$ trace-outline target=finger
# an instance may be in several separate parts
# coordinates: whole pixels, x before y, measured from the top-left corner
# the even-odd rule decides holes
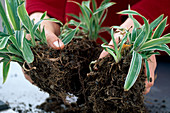
[[[103,50],[99,57],[99,59],[104,57],[109,53],[107,52],[104,50]]]
[[[146,88],[144,92],[145,95],[150,92],[150,89],[152,88]]]
[[[26,39],[31,40],[31,35],[30,34],[26,34]]]
[[[58,49],[57,50],[65,48],[64,47],[64,43],[53,33],[46,33],[46,36],[48,45],[54,49]]]
[[[27,75],[23,69],[22,70],[23,72],[25,77],[29,82],[33,84],[34,83],[30,76]]]

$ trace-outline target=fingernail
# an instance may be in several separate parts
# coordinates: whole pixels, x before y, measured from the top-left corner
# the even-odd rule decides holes
[[[59,41],[55,41],[53,44],[57,47],[59,47],[57,48],[61,47],[59,43]]]

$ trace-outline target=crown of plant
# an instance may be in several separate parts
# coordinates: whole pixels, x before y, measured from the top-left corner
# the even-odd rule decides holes
[[[79,6],[81,10],[81,14],[79,14],[79,16],[72,14],[67,14],[70,16],[76,19],[77,20],[71,20],[67,23],[71,26],[77,26],[74,31],[70,28],[65,29],[64,32],[67,33],[72,31],[73,33],[71,34],[75,34],[77,29],[78,33],[78,34],[82,34],[87,36],[90,40],[95,40],[95,42],[97,38],[100,38],[103,42],[107,42],[106,40],[99,35],[99,33],[107,31],[110,31],[108,27],[102,27],[102,25],[105,19],[106,19],[107,13],[107,8],[115,4],[114,2],[110,2],[110,0],[103,0],[103,1],[99,7],[97,9],[97,5],[95,0],[92,0],[92,9],[90,7],[90,2],[91,2],[90,0],[88,1],[82,1],[82,4],[77,3],[79,2],[71,1]],[[64,38],[71,41],[72,39],[67,38],[68,39]],[[79,36],[77,37],[81,38],[84,36]],[[69,43],[69,41],[66,42]],[[64,42],[65,44],[65,41]]]
[[[113,41],[114,47],[114,49],[113,49],[109,46],[105,44],[102,44],[102,47],[108,52],[112,55],[116,63],[118,63],[121,59],[122,57],[121,52],[123,48],[124,45],[129,45],[130,47],[130,54],[132,54],[132,57],[129,69],[125,82],[124,86],[124,90],[127,91],[134,85],[135,81],[136,81],[141,69],[142,61],[143,59],[145,62],[147,73],[147,77],[148,83],[150,78],[150,73],[148,61],[150,56],[156,54],[154,55],[159,55],[159,52],[155,52],[155,50],[165,51],[169,56],[170,54],[170,50],[168,46],[165,44],[170,43],[170,34],[167,34],[163,36],[161,36],[166,26],[167,21],[167,17],[166,16],[163,20],[163,15],[160,16],[156,19],[150,24],[149,24],[147,19],[143,16],[137,12],[132,10],[131,11],[129,7],[129,10],[125,10],[118,13],[121,14],[128,14],[130,19],[132,19],[134,23],[134,27],[131,34],[128,30],[115,26],[111,29],[111,36]],[[122,40],[122,41],[117,44],[114,37],[114,28],[118,28],[118,29],[126,31]],[[143,26],[140,26],[139,22],[134,18],[133,19],[133,15],[137,15],[141,17],[142,18],[144,22]],[[128,37],[129,41],[127,43],[127,39]]]

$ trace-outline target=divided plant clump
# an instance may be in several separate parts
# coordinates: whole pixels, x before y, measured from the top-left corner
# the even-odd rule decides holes
[[[46,11],[42,16],[39,22],[34,23],[34,20],[30,20],[25,8],[23,0],[5,0],[6,14],[0,1],[0,12],[3,22],[3,32],[0,32],[0,52],[1,62],[3,62],[3,82],[5,82],[9,71],[11,61],[18,62],[38,87],[47,92],[56,96],[52,100],[56,101],[53,103],[60,107],[54,107],[54,111],[51,107],[51,111],[62,112],[125,112],[140,112],[145,111],[143,99],[143,92],[145,88],[144,83],[145,79],[144,66],[146,63],[147,77],[149,83],[150,77],[148,61],[150,56],[154,54],[159,54],[153,50],[159,50],[164,51],[170,54],[170,50],[166,43],[170,43],[170,34],[160,37],[166,26],[167,18],[163,19],[163,14],[150,24],[149,24],[147,19],[135,11],[129,9],[119,13],[122,14],[129,14],[129,18],[133,20],[135,25],[131,33],[126,29],[115,26],[111,29],[106,27],[101,27],[107,15],[107,8],[115,4],[109,0],[104,0],[98,8],[97,7],[95,0],[92,0],[92,11],[90,7],[90,1],[83,1],[81,5],[77,2],[73,2],[81,8],[81,14],[78,16],[71,14],[69,14],[77,20],[71,20],[62,27],[62,31],[60,36],[66,47],[62,50],[54,50],[47,46],[44,27],[41,31],[41,22],[45,20],[56,22],[62,25],[62,23],[54,18],[44,19]],[[110,32],[114,45],[114,49],[105,43],[102,47],[114,57],[107,57],[100,59],[95,62],[91,63],[91,61],[98,59],[99,55],[103,49],[95,42],[97,38],[101,38],[105,42],[107,42],[98,34],[105,31]],[[121,30],[120,31],[124,37],[120,42],[116,43],[114,36],[114,28]],[[78,97],[77,102],[70,104],[66,99],[66,97],[71,96],[70,93]],[[144,21],[144,25],[140,27],[140,25],[132,15],[138,15],[142,17]],[[31,40],[26,39],[26,34],[31,34]],[[69,27],[74,25],[74,29]],[[66,107],[61,107],[62,103]],[[92,65],[94,65],[94,70],[92,66]]]
[[[110,53],[111,57],[106,57],[94,62],[94,69],[88,74],[89,78],[87,78],[87,90],[89,104],[93,105],[92,108],[94,112],[106,112],[104,111],[111,112],[146,112],[144,104],[144,98],[143,93],[145,89],[145,83],[146,77],[148,82],[152,82],[152,79],[150,77],[149,63],[148,62],[151,55],[159,55],[159,52],[154,51],[156,50],[165,51],[170,56],[170,48],[165,44],[170,43],[170,34],[168,34],[161,36],[166,26],[167,21],[167,17],[163,18],[163,14],[156,19],[150,24],[149,24],[147,19],[143,16],[137,12],[132,10],[128,9],[118,13],[121,14],[128,14],[130,19],[132,19],[134,23],[134,27],[131,33],[126,29],[117,26],[113,26],[111,30],[111,35],[113,42],[113,46],[108,45],[103,43],[102,46],[108,53]],[[114,36],[114,28],[119,29],[123,37],[122,41],[116,42]],[[141,27],[139,23],[132,15],[138,15],[143,19],[144,23]],[[145,65],[146,67],[146,76],[145,73]]]

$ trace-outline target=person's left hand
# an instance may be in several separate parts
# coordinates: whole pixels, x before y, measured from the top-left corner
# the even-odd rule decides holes
[[[154,83],[155,78],[154,77],[154,73],[157,65],[156,60],[156,59],[155,55],[152,55],[148,60],[150,72],[150,79],[149,83],[146,77],[145,85],[145,89],[144,94],[150,93],[149,92]],[[128,28],[132,27],[133,29],[134,23],[133,25],[133,20],[132,20],[129,18],[120,26],[124,28]],[[107,52],[104,50],[103,50],[99,57],[99,59],[104,57],[109,53]],[[116,32],[114,35],[116,42],[117,44],[118,42],[118,38]],[[109,45],[113,45],[113,41],[111,40],[109,44]],[[145,69],[145,75],[146,73],[146,67]],[[130,31],[131,33],[131,30]]]

